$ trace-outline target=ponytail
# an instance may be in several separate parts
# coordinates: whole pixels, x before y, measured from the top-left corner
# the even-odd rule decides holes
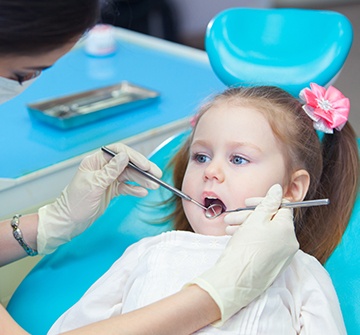
[[[321,263],[325,263],[341,240],[343,234],[348,224],[356,197],[358,189],[359,165],[358,146],[355,132],[348,122],[341,131],[334,130],[334,134],[325,134],[322,141],[322,145],[323,167],[319,182],[315,186],[312,193],[310,189],[307,197],[312,199],[321,198],[329,198],[331,203],[327,206],[302,209],[298,215],[299,219],[297,223],[296,232],[302,250],[316,257]]]

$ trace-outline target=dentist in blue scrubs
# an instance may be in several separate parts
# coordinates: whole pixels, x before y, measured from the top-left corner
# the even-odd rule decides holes
[[[293,229],[291,214],[286,220],[273,215],[282,199],[274,199],[270,193],[257,208],[259,221],[271,229],[271,225],[278,224],[280,228],[276,233],[268,234],[263,231],[262,243],[245,245],[247,233],[250,237],[255,228],[246,227],[246,220],[231,239],[229,246],[214,267],[208,271],[202,280],[202,288],[195,284],[189,285],[176,294],[132,313],[117,316],[70,332],[76,334],[189,334],[215,321],[223,322],[262,293],[290,261],[298,246]],[[159,168],[142,155],[120,142],[108,147],[118,153],[113,159],[100,151],[83,159],[75,176],[56,201],[43,207],[36,213],[22,216],[17,215],[0,223],[0,266],[13,262],[26,256],[43,255],[51,253],[59,246],[67,242],[88,228],[104,211],[113,197],[123,194],[129,194],[142,197],[147,195],[147,188],[153,189],[159,187],[126,167],[129,160],[145,170],[160,178],[162,173]],[[50,67],[63,55],[70,50],[82,35],[99,21],[102,0],[0,0],[0,104],[18,95],[34,81],[43,70]],[[5,335],[29,334],[13,320],[4,307],[0,305],[0,334]],[[268,250],[269,242],[276,241],[278,237],[285,238],[291,247],[285,250]],[[243,264],[237,264],[238,255],[245,251],[250,252],[255,256]],[[129,185],[127,181],[135,181],[138,186]],[[254,286],[249,288],[249,283]]]

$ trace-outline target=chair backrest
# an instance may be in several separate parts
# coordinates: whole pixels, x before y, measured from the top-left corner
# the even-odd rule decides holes
[[[227,86],[248,85],[273,85],[281,87],[296,97],[302,88],[308,87],[310,82],[314,82],[322,86],[328,86],[340,71],[350,50],[353,36],[351,23],[345,16],[339,13],[330,11],[295,9],[267,9],[231,8],[220,13],[212,19],[208,26],[205,39],[205,45],[211,65],[217,75]]]

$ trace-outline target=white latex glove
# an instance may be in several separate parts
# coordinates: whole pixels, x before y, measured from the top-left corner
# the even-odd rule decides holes
[[[240,216],[241,224],[229,242],[223,254],[212,268],[194,280],[189,284],[196,284],[209,293],[219,307],[223,318],[214,325],[220,326],[233,315],[260,295],[272,284],[275,279],[287,266],[291,261],[299,246],[294,230],[292,209],[286,208],[279,209],[282,199],[282,189],[280,185],[274,185],[253,212],[243,222],[243,214],[239,212],[228,214],[224,221],[229,224],[237,224]]]
[[[253,211],[254,210],[242,210],[244,211],[235,212],[226,216],[224,221],[229,225],[226,228],[226,234],[231,235],[232,235],[238,230],[240,225],[243,224],[248,217]],[[264,198],[262,197],[255,197],[251,198],[245,199],[245,205],[246,207],[255,206],[259,205],[260,203]]]
[[[141,154],[127,146],[120,143],[107,146],[113,151],[119,153],[114,157],[100,151],[84,158],[75,176],[71,182],[64,190],[59,198],[54,202],[39,209],[39,219],[37,241],[38,254],[47,254],[52,252],[60,245],[70,240],[81,233],[87,228],[104,212],[112,198],[120,194],[128,194],[142,197],[148,194],[146,188],[155,189],[159,186],[134,170],[127,167],[129,160],[139,167],[160,178],[162,174],[161,170]],[[139,184],[139,186],[127,184],[128,180]]]

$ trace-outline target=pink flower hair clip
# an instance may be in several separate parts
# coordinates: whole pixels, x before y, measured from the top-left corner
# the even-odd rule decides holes
[[[346,123],[348,119],[350,108],[350,101],[337,89],[331,86],[327,89],[314,83],[310,83],[311,89],[307,88],[303,89],[299,94],[300,98],[304,102],[303,109],[314,122],[314,128],[325,133],[332,134],[334,129],[340,131]]]

